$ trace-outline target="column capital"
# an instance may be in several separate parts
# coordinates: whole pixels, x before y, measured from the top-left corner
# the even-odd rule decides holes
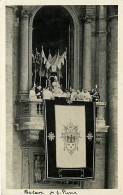
[[[29,12],[26,10],[22,10],[21,13],[21,19],[28,19],[30,16],[31,15],[30,12]]]
[[[91,21],[95,19],[91,17],[91,18],[87,16],[86,15],[83,19],[85,23],[86,23],[88,24],[93,22]]]
[[[84,6],[86,5],[82,6],[82,11],[80,17],[79,15],[79,20],[82,25],[83,22],[87,23],[91,23],[94,19],[95,21],[95,12],[96,14],[95,9],[96,7],[92,5],[86,6],[88,5]]]
[[[87,24],[92,23],[93,20],[94,22],[95,18],[94,17],[86,16],[82,17],[80,17],[79,20],[81,24],[86,23]]]

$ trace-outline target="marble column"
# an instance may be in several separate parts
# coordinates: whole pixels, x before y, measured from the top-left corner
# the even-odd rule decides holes
[[[19,72],[18,67],[19,69],[19,23],[18,12],[18,8],[16,7],[14,8],[13,21],[13,38],[14,36],[13,43],[13,71],[14,69],[13,74],[13,81],[14,85],[13,98],[15,102],[16,100],[16,98],[18,94],[18,85],[19,81],[18,80]]]
[[[21,99],[26,99],[24,98],[28,97],[29,86],[27,85],[29,85],[28,80],[29,80],[28,63],[29,59],[28,58],[28,46],[29,48],[28,41],[28,22],[29,16],[27,12],[23,10],[22,10],[20,22],[20,62],[19,79],[20,79],[19,82],[19,94],[21,97]]]
[[[89,90],[91,89],[91,24],[92,20],[90,18],[86,18],[85,20],[84,27],[84,37],[83,52],[83,88],[87,88],[85,89]]]
[[[34,83],[32,83],[32,35],[33,31],[32,24],[30,21],[29,26],[29,90],[33,87]]]
[[[71,72],[70,86],[71,87],[73,88],[74,78],[74,32],[72,27],[71,25],[70,39],[70,67],[71,65],[70,70],[71,68],[70,74]]]
[[[92,30],[91,45],[91,53],[92,51],[91,56],[91,79],[92,77],[91,85],[92,90],[93,89],[97,83],[96,82],[96,62],[95,64],[96,60],[96,21],[94,17],[94,20],[92,22]]]
[[[117,148],[118,150],[117,131],[117,109],[118,91],[118,21],[117,10],[117,6],[110,6],[111,10],[110,22],[111,36],[111,53],[110,72],[109,91],[109,124],[110,128],[109,131],[108,150],[108,186],[107,186],[109,189],[114,188],[115,190],[118,186],[118,154]]]
[[[99,69],[98,80],[99,78],[98,82],[99,86],[98,85],[100,96],[100,100],[101,102],[105,102],[106,100],[106,59],[107,61],[106,56],[106,49],[107,41],[106,43],[107,39],[107,30],[106,13],[106,6],[100,5],[99,8],[99,30],[98,34],[99,38],[99,51],[98,55],[99,59],[98,64]]]
[[[82,21],[83,22],[81,18],[80,21],[80,32],[79,30],[80,34],[80,41],[79,48],[80,52],[79,67],[79,88],[81,91],[83,84],[83,66],[82,62],[83,56],[83,51],[82,53],[83,49],[83,28],[82,23],[83,25]]]

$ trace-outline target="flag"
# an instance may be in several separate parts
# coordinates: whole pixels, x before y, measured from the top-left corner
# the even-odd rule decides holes
[[[51,72],[56,72],[57,71],[57,67],[60,71],[63,64],[64,66],[64,58],[66,61],[66,56],[67,58],[66,54],[66,50],[60,57],[59,53],[59,49],[58,52],[57,56],[56,53],[52,58],[51,52],[50,54],[50,50],[49,49],[48,61],[46,58],[43,50],[43,46],[42,49],[41,55],[43,59],[44,57],[44,62],[46,65],[46,69],[49,69],[51,66]]]
[[[57,56],[58,55],[54,55],[54,57],[48,56],[49,59],[46,61],[46,68],[48,69],[55,63]]]
[[[57,64],[58,69],[61,70],[61,67],[64,63],[64,52],[60,57],[59,55],[59,60]]]
[[[42,59],[43,57],[44,63],[45,64],[47,60],[43,49],[43,47],[42,45],[41,55]]]
[[[59,63],[59,56],[60,58],[59,51],[58,49],[58,55],[56,55],[56,58],[54,64],[53,62],[51,69],[52,67],[52,72],[56,72],[58,61]]]
[[[67,58],[67,53],[66,50],[63,54],[65,61]]]
[[[46,65],[47,70],[51,67],[51,63],[47,60]]]
[[[54,57],[53,57],[48,61],[47,66],[51,67],[51,72],[56,72],[56,67],[57,69],[55,62],[56,64],[57,56],[55,53]],[[48,65],[48,63],[49,63],[49,64]]]
[[[32,62],[34,65],[35,61],[35,57],[32,51]]]
[[[40,65],[40,52],[39,54],[36,47],[35,60],[35,62]]]
[[[52,57],[51,52],[50,54],[50,50],[49,49],[48,61],[51,61]]]
[[[52,60],[52,56],[50,52],[50,49],[49,51],[48,60],[46,61],[46,65],[47,71],[51,66],[50,60],[51,61]]]
[[[59,60],[57,64],[58,69],[61,70],[61,66],[64,65],[64,59],[66,59],[66,50],[60,57],[59,55]]]

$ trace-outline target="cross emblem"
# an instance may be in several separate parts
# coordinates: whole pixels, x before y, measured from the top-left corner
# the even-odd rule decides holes
[[[54,133],[50,132],[48,135],[49,140],[52,141],[53,141],[55,137]]]
[[[86,137],[88,138],[89,142],[90,141],[92,140],[93,136],[91,132],[90,131]]]

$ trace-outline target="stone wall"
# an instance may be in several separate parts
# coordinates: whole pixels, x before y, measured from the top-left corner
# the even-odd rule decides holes
[[[6,10],[6,163],[6,176],[7,188],[11,188],[13,187],[12,180],[13,174],[12,176],[13,170],[12,172],[13,168],[13,126],[14,122],[13,111],[14,113],[13,106],[13,8],[9,7],[7,7]]]
[[[20,147],[17,133],[14,130],[15,116],[16,112],[15,107],[15,102],[18,91],[18,55],[19,51],[18,34],[18,24],[16,16],[16,7],[6,7],[6,163],[6,187],[9,188],[21,188],[21,160],[22,162],[21,153],[21,149]]]

